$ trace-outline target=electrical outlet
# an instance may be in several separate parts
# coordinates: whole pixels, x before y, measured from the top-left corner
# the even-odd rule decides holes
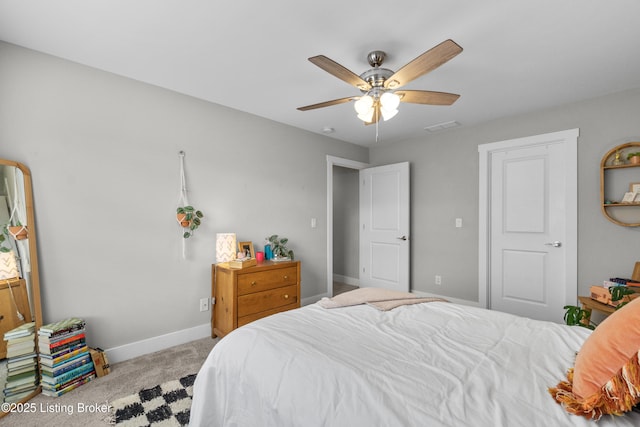
[[[206,298],[201,298],[200,301],[200,312],[209,311],[209,303],[210,301],[208,297]]]
[[[439,275],[435,275],[435,285],[441,285],[442,283],[442,277]]]

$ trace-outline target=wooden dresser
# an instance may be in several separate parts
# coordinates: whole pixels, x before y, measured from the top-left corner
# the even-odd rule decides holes
[[[300,307],[300,261],[275,262],[265,261],[256,266],[239,269],[230,268],[224,263],[212,265],[212,295],[215,301],[212,312],[212,337],[222,337],[237,328],[258,319],[280,312]]]
[[[6,358],[7,342],[3,340],[4,333],[32,320],[28,299],[26,287],[26,281],[23,279],[12,279],[6,280],[0,280],[0,359]],[[24,320],[19,319],[17,313],[18,309],[24,317]],[[14,292],[12,297],[10,290]]]

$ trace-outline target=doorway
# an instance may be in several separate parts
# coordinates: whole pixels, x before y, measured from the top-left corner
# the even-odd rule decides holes
[[[577,296],[577,145],[578,129],[480,145],[479,276],[479,300],[481,306],[537,319],[561,322],[565,304],[575,304]]]
[[[357,185],[351,197],[358,200],[359,219],[353,236],[359,240],[357,252],[358,261],[351,261],[357,267],[357,285],[363,283],[367,286],[409,290],[409,162],[368,168],[369,164],[331,156],[327,156],[327,286],[325,296],[331,297],[333,293],[335,255],[341,251],[334,247],[339,240],[334,238],[337,226],[334,217],[334,190],[337,194],[334,183],[334,171],[338,168],[345,168],[357,174]],[[361,189],[366,187],[364,194]]]
[[[348,177],[352,171],[356,176],[358,171],[365,168],[370,165],[365,163],[337,157],[327,155],[327,240],[327,286],[325,296],[330,297],[334,296],[334,256],[341,254],[347,249],[342,248],[334,250],[335,241],[334,238],[334,233],[337,227],[338,230],[347,226],[351,221],[345,221],[337,226],[334,220],[334,178],[337,176],[333,174],[337,169],[341,175]],[[336,291],[340,292],[348,289],[352,286],[357,286],[358,284],[351,281],[346,277],[339,281],[345,281],[349,282],[343,284],[348,285],[340,288]],[[359,192],[356,188],[354,196],[357,199]],[[349,180],[349,178],[344,179]]]

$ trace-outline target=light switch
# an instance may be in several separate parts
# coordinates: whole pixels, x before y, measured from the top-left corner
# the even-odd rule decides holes
[[[311,228],[316,228],[317,226],[317,219],[315,218],[311,218]]]
[[[455,224],[456,228],[461,228],[462,226],[462,218],[456,218],[455,220]]]

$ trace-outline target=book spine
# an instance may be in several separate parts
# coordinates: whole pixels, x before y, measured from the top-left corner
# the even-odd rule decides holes
[[[68,333],[80,330],[85,328],[85,324],[77,324],[58,330],[45,329],[41,328],[38,333],[42,335],[50,337],[54,337]]]
[[[64,361],[68,360],[79,354],[84,353],[88,353],[88,348],[86,345],[78,349],[67,353],[56,358],[52,358],[51,356],[43,355],[40,356],[41,363],[50,366],[55,366],[60,363]]]
[[[42,347],[40,350],[41,353],[50,355],[55,358],[57,355],[61,355],[65,353],[68,349],[78,348],[86,344],[86,340],[83,338],[75,341],[69,342],[60,346],[53,348]]]
[[[50,377],[55,377],[72,370],[76,368],[91,362],[91,358],[89,354],[79,355],[79,358],[72,359],[68,362],[61,364],[59,368],[55,369],[48,367],[43,366],[41,370],[42,370],[43,376],[46,375]]]
[[[628,283],[626,282],[632,281],[631,279],[621,278],[610,278],[609,280],[619,285],[625,285]]]
[[[58,391],[54,391],[52,392],[43,388],[43,394],[51,396],[58,397],[90,381],[95,378],[95,374],[92,374],[75,382],[71,384],[65,388]]]
[[[605,280],[604,282],[603,280],[603,287],[608,288],[614,286],[620,286],[620,283],[609,280]]]
[[[47,345],[51,345],[57,343],[66,339],[72,337],[76,336],[80,334],[85,334],[85,328],[83,328],[78,330],[69,332],[63,334],[52,336],[45,335],[39,334],[38,337],[38,342]]]
[[[67,372],[54,377],[50,377],[45,375],[42,376],[43,381],[53,385],[59,385],[67,383],[93,370],[93,365],[89,364],[85,364],[85,365],[77,367]]]
[[[86,337],[85,333],[77,333],[79,334],[74,334],[60,340],[55,340],[57,341],[50,342],[49,347],[50,348],[52,349],[71,342],[77,341],[77,340],[86,338]]]
[[[54,385],[48,384],[43,383],[42,385],[43,389],[53,390],[57,391],[62,390],[72,385],[77,382],[81,381],[91,376],[95,376],[95,371],[92,371],[76,377],[64,383],[58,383]]]

